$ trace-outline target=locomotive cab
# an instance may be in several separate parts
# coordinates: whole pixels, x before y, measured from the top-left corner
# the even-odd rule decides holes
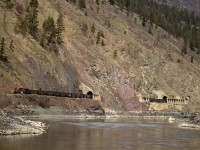
[[[18,94],[16,93],[21,94],[30,94],[30,90],[26,88],[15,88],[14,90],[14,94]]]

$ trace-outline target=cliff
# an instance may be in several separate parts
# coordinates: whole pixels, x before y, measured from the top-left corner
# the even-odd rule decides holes
[[[42,23],[50,16],[56,20],[61,12],[64,16],[64,24],[65,30],[62,35],[63,41],[63,45],[56,45],[56,52],[50,49],[45,49],[40,46],[39,42],[29,35],[24,36],[20,33],[16,33],[15,28],[18,19],[18,15],[15,7],[8,9],[4,3],[0,1],[0,18],[0,38],[5,38],[6,47],[5,52],[8,59],[9,63],[0,62],[0,93],[2,96],[0,98],[1,106],[11,105],[12,101],[7,101],[7,94],[12,93],[15,87],[24,87],[34,89],[54,90],[63,91],[76,92],[81,88],[84,92],[91,91],[94,93],[100,103],[106,111],[128,111],[146,109],[148,108],[140,103],[136,95],[140,90],[144,90],[150,93],[154,90],[163,90],[166,94],[171,95],[189,96],[194,103],[192,106],[200,99],[199,91],[200,79],[200,70],[198,57],[192,64],[189,55],[182,55],[181,52],[183,41],[175,38],[160,28],[153,28],[151,33],[148,32],[150,24],[147,23],[146,27],[142,27],[142,22],[137,14],[131,14],[128,18],[124,9],[123,13],[117,6],[111,6],[108,2],[98,5],[92,0],[86,1],[86,8],[81,10],[77,4],[63,0],[39,0],[39,35],[42,30]],[[21,0],[15,0],[25,8],[28,4]],[[103,33],[98,44],[97,39],[99,33]],[[93,24],[95,27],[95,32],[91,31]],[[13,40],[12,48],[8,47]]]

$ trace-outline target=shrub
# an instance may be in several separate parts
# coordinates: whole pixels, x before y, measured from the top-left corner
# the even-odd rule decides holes
[[[194,57],[192,55],[190,59],[191,63],[195,62],[194,61]]]
[[[82,26],[82,31],[85,36],[86,36],[88,31],[88,27],[87,23],[83,23]]]
[[[105,43],[103,39],[102,38],[101,45],[104,46],[105,46]]]
[[[116,59],[117,57],[117,50],[115,50],[113,54],[113,59]]]
[[[43,108],[45,108],[45,109],[50,107],[49,102],[45,100],[42,100],[38,102],[38,105]]]
[[[100,42],[101,37],[101,33],[99,31],[97,34],[97,39],[96,44],[99,44]]]
[[[24,5],[22,5],[18,3],[17,3],[15,7],[16,10],[19,15],[20,15],[24,14],[25,10],[23,6]]]
[[[94,33],[95,33],[96,27],[95,29],[95,24],[93,23],[91,27],[91,32]]]

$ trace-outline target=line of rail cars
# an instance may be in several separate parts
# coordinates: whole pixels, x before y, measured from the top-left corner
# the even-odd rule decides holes
[[[93,93],[91,92],[89,92],[86,94],[81,93],[83,92],[75,93],[62,92],[56,91],[46,91],[39,89],[41,90],[33,90],[25,88],[15,88],[14,90],[14,94],[33,94],[44,95],[49,96],[64,97],[79,98],[84,98],[93,99]]]
[[[161,99],[151,98],[149,100],[150,103],[167,103],[167,99],[163,99],[165,98]]]

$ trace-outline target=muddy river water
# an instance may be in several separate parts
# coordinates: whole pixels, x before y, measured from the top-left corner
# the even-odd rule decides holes
[[[50,126],[46,134],[40,135],[27,135],[5,136],[0,136],[0,150],[200,150],[200,130],[182,129],[177,128],[176,123],[169,123],[165,120],[139,120],[130,118],[128,119],[121,119],[115,120],[111,119],[107,120],[42,120],[45,122],[50,125]]]

